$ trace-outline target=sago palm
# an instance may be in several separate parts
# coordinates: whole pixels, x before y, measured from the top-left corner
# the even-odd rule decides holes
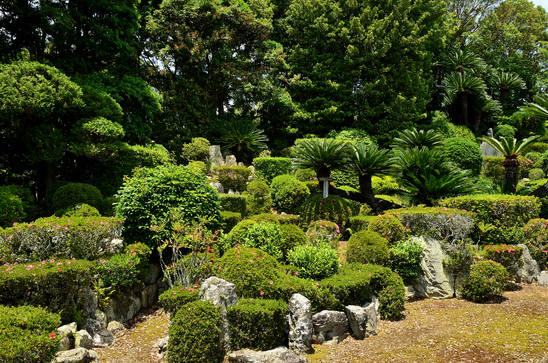
[[[536,118],[540,120],[548,120],[548,95],[534,95],[534,103],[528,103],[520,108],[520,113],[532,118]]]
[[[525,83],[522,78],[514,74],[506,72],[501,72],[499,73],[495,73],[493,76],[492,82],[495,87],[499,88],[500,92],[500,102],[503,106],[508,96],[509,91],[513,89],[521,89],[525,87]]]
[[[465,127],[469,127],[468,118],[468,103],[469,95],[474,94],[482,94],[485,92],[486,86],[485,82],[480,78],[466,72],[462,73],[458,72],[453,72],[445,77],[443,81],[445,93],[444,102],[447,104],[452,104],[457,100]]]
[[[417,148],[425,147],[432,148],[439,145],[443,144],[443,136],[434,130],[430,130],[426,131],[422,130],[419,131],[415,128],[410,130],[406,130],[398,132],[398,136],[394,138],[393,143],[391,146],[395,148],[410,148],[419,147]]]
[[[510,187],[511,192],[515,194],[518,179],[519,165],[518,156],[526,153],[528,149],[540,136],[532,136],[525,139],[519,140],[512,138],[506,138],[502,137],[498,139],[484,136],[477,139],[484,142],[485,142],[501,153],[505,160],[501,163],[505,170],[505,178],[506,182]]]
[[[330,177],[332,169],[340,167],[345,164],[348,154],[344,142],[336,139],[317,139],[305,140],[298,143],[295,148],[295,157],[291,159],[293,163],[294,168],[299,169],[312,169],[316,171],[318,180],[322,177]]]

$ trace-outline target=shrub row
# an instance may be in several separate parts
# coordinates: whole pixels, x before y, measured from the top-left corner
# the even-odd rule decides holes
[[[256,177],[260,180],[265,181],[270,184],[275,177],[291,173],[292,163],[289,158],[273,157],[258,157],[253,160],[253,165],[255,169],[255,173]]]

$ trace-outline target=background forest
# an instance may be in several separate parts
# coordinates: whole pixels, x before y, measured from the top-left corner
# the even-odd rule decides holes
[[[548,16],[545,10],[526,0],[452,0],[447,3],[440,0],[154,0],[68,0],[0,1],[0,185],[29,186],[40,202],[46,202],[64,181],[83,182],[97,186],[105,198],[115,194],[124,178],[136,165],[153,166],[173,158],[180,163],[182,146],[197,137],[205,137],[215,143],[229,132],[253,133],[260,128],[268,138],[268,147],[274,156],[281,155],[299,138],[321,137],[347,129],[361,129],[381,147],[388,146],[399,131],[415,127],[420,130],[434,129],[443,134],[474,139],[494,127],[496,136],[516,135],[517,139],[545,133],[544,122],[548,117],[548,99],[544,95],[548,82]]]

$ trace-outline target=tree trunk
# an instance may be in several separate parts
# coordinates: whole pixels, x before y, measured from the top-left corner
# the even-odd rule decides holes
[[[480,110],[476,110],[474,114],[475,118],[475,134],[478,135],[479,135],[479,128],[481,120],[482,111]]]
[[[460,92],[458,98],[459,96],[459,101],[461,106],[462,118],[463,122],[466,127],[469,127],[468,118],[468,111],[467,96],[467,92]]]
[[[501,96],[500,99],[501,106],[504,106],[504,104],[507,98],[509,91],[509,89],[507,88],[501,88],[500,91]]]
[[[509,186],[512,193],[515,193],[517,185],[518,180],[519,166],[519,162],[517,158],[507,158],[503,161],[502,165],[505,169],[505,179]]]
[[[367,174],[362,174],[364,175],[359,175],[359,179],[360,191],[365,201],[372,209],[375,214],[378,213],[378,205],[372,189],[372,182],[371,175]]]

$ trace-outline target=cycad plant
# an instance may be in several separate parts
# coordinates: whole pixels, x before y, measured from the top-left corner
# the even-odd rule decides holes
[[[332,169],[343,167],[347,159],[348,153],[344,142],[336,139],[317,139],[305,140],[300,141],[295,148],[295,157],[291,159],[293,163],[294,168],[301,169],[312,169],[316,171],[318,180],[322,177],[330,177]]]
[[[484,142],[485,142],[501,153],[505,160],[501,163],[505,170],[505,179],[506,183],[509,187],[511,193],[515,193],[518,180],[519,164],[518,156],[526,153],[528,149],[540,136],[532,136],[528,138],[520,140],[502,137],[498,139],[484,136],[477,139]]]
[[[434,130],[430,130],[426,131],[413,128],[413,129],[401,131],[396,138],[394,138],[392,147],[397,148],[410,148],[419,147],[417,148],[425,147],[432,148],[438,146],[442,144],[444,139],[443,136]]]
[[[356,173],[358,177],[360,187],[360,191],[364,198],[367,204],[371,207],[374,212],[378,212],[378,205],[372,189],[372,176],[377,175],[386,175],[391,174],[391,158],[388,150],[379,149],[377,145],[371,144],[367,146],[361,143],[355,145],[350,144],[349,161],[346,168],[350,171]]]
[[[256,153],[267,148],[266,142],[269,140],[264,134],[262,129],[258,129],[252,122],[245,120],[238,120],[234,119],[220,127],[219,131],[221,134],[219,141],[227,148],[235,150],[239,161],[243,159],[245,152]]]

